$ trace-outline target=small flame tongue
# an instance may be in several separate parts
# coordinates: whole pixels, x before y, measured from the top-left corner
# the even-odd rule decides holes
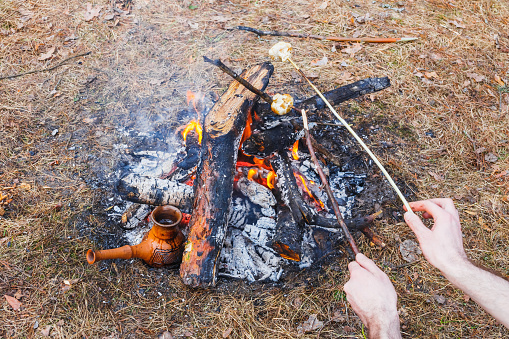
[[[202,128],[199,122],[195,120],[193,120],[187,124],[185,128],[182,132],[182,135],[185,143],[188,133],[192,131],[193,130],[195,130],[198,135],[198,143],[201,144],[202,138]]]
[[[292,152],[292,156],[294,160],[299,160],[298,149],[299,140],[296,140],[291,150]]]

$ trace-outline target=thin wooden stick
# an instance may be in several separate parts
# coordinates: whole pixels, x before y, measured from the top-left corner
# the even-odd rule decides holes
[[[205,56],[203,56],[204,61],[212,64],[219,68],[224,72],[229,75],[249,90],[259,96],[265,101],[270,104],[272,104],[273,100],[267,93],[260,90],[256,88],[247,81],[238,75],[232,70],[228,67],[219,59],[213,60]]]
[[[336,217],[346,238],[349,243],[351,248],[355,255],[359,253],[359,251],[355,242],[349,231],[340,211],[339,206],[328,183],[327,179],[323,171],[314,151],[312,144],[311,136],[309,130],[307,120],[307,116],[305,110],[302,110],[302,115],[306,141],[307,146],[314,164],[315,164],[317,170],[333,208]]]
[[[42,69],[29,71],[9,76],[2,76],[1,75],[0,80],[9,79],[20,77],[22,76],[40,72],[51,71],[61,66],[67,62],[68,61],[72,59],[84,56],[91,54],[90,50],[89,52],[78,54],[67,58],[62,61],[56,65],[51,67]]]
[[[349,125],[337,112],[323,95],[292,60],[293,59],[289,58],[290,63],[294,66],[297,71],[306,79],[309,84],[326,104],[332,112],[336,117],[341,122],[360,144],[369,155],[372,159],[377,165],[387,179],[402,201],[406,208],[408,212],[413,213],[413,212],[408,202],[399,189],[396,185],[391,177],[384,167],[377,158],[363,141],[357,134]]]
[[[379,43],[383,43],[404,42],[411,41],[419,39],[415,37],[393,38],[359,38],[343,37],[325,36],[306,34],[284,32],[276,31],[262,31],[254,28],[243,26],[237,26],[236,28],[240,30],[248,31],[256,34],[259,36],[269,35],[272,36],[280,36],[293,37],[305,39],[309,39],[326,40],[340,42],[356,42]]]

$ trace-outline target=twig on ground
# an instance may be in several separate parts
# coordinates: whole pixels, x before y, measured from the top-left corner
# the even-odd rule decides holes
[[[307,39],[311,39],[326,40],[340,42],[356,42],[379,43],[383,43],[404,42],[411,41],[419,39],[415,37],[393,38],[361,38],[339,37],[330,37],[317,35],[294,33],[275,31],[262,31],[254,28],[243,26],[237,26],[236,29],[241,30],[248,31],[256,34],[259,36],[269,35],[272,36],[278,36],[293,37]]]
[[[1,75],[0,80],[10,79],[19,77],[30,74],[42,72],[51,71],[61,66],[71,59],[73,59],[91,54],[90,50],[89,52],[87,52],[72,56],[65,59],[56,65],[51,67],[42,69],[29,71],[8,76],[2,76]]]
[[[344,220],[339,209],[339,206],[328,183],[327,179],[321,167],[314,151],[308,125],[307,122],[307,118],[305,110],[302,110],[302,114],[307,146],[311,157],[315,165],[323,185],[325,189],[333,208],[336,217],[346,238],[349,243],[351,248],[355,255],[360,253],[354,240],[350,233]]]

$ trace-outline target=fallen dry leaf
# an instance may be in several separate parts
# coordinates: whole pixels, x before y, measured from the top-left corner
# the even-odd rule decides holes
[[[340,83],[348,81],[352,79],[352,73],[348,72],[343,72],[338,80]]]
[[[503,87],[504,85],[505,87],[505,84],[501,78],[497,75],[494,75],[494,79],[497,84]]]
[[[19,310],[21,306],[21,302],[15,298],[11,296],[7,295],[4,295],[5,298],[11,307],[16,311],[18,311]]]
[[[438,294],[434,294],[434,299],[438,302],[436,303],[443,304],[444,304],[446,300],[444,296]]]
[[[173,337],[171,333],[167,331],[165,331],[161,333],[158,337],[158,339],[173,339]]]
[[[342,53],[345,53],[350,55],[350,57],[353,57],[353,55],[362,49],[362,45],[359,43],[354,43],[354,44],[348,47],[341,50]]]
[[[498,158],[498,156],[493,153],[489,152],[491,153],[484,154],[486,155],[484,157],[485,161],[495,163],[493,162],[497,162]]]
[[[49,337],[50,335],[50,334],[52,327],[51,325],[47,325],[45,328],[40,330],[41,331],[41,335],[44,337]]]
[[[464,302],[468,302],[470,300],[470,296],[469,296],[466,294],[464,294],[463,298]]]
[[[18,301],[19,300],[24,296],[20,290],[19,290],[14,294],[14,299],[15,297]]]
[[[102,11],[103,6],[99,5],[98,5],[94,7],[93,8],[91,3],[87,3],[87,9],[85,13],[84,18],[86,22],[93,20],[94,18],[99,16],[101,9]]]
[[[486,80],[485,76],[477,74],[478,73],[466,73],[466,76],[470,78],[475,80],[476,82],[480,82]]]
[[[81,280],[79,279],[71,279],[69,280],[64,280],[61,287],[61,291],[65,293],[66,292],[75,284]]]
[[[400,243],[399,249],[402,256],[404,260],[411,263],[416,261],[419,259],[418,255],[422,253],[422,252],[417,243],[409,239],[408,239]]]
[[[93,123],[95,122],[97,118],[85,118],[82,120],[83,122],[88,124]]]
[[[455,20],[450,20],[452,21],[448,21],[448,23],[453,25],[457,28],[466,28],[466,26],[462,24],[462,23]]]
[[[56,49],[56,47],[51,47],[46,53],[42,53],[39,57],[38,60],[43,61],[51,58]]]
[[[437,181],[442,181],[444,180],[444,176],[440,174],[439,174],[429,171],[428,173]]]
[[[221,22],[225,22],[229,21],[233,19],[232,17],[227,17],[220,15],[216,15],[218,16],[212,16],[210,19],[214,21]]]
[[[225,338],[229,337],[233,329],[234,328],[230,327],[229,328],[224,331],[223,330],[222,337]]]
[[[438,78],[438,74],[434,71],[432,72],[426,72],[424,73],[424,77],[428,79],[437,78]]]
[[[341,312],[342,311],[336,310],[334,313],[332,318],[331,321],[338,322],[345,322],[346,320],[345,314],[344,316]]]
[[[317,318],[317,314],[311,314],[307,320],[301,325],[299,325],[297,329],[299,334],[303,334],[317,329],[323,327],[323,322],[319,321]]]
[[[327,8],[328,4],[328,3],[329,2],[325,1],[317,8],[323,10]]]
[[[314,66],[323,66],[327,65],[328,61],[328,59],[325,55],[322,59],[316,59],[311,61],[311,65]]]

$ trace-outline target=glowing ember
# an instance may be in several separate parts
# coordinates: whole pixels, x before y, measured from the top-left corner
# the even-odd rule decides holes
[[[267,176],[267,187],[271,189],[273,189],[275,187],[275,183],[276,173],[274,171],[270,171]]]
[[[298,140],[293,144],[292,151],[292,155],[294,160],[299,160],[298,150],[298,146],[299,140]]]
[[[254,168],[250,168],[252,169],[249,169],[247,176],[248,180],[254,180],[253,178],[258,175],[258,170]]]
[[[182,132],[182,135],[184,139],[184,142],[186,142],[186,140],[187,134],[193,130],[195,130],[198,135],[198,140],[199,144],[201,144],[202,138],[202,128],[198,121],[194,120],[192,120],[185,128]]]
[[[241,145],[251,136],[252,132],[251,126],[253,121],[253,118],[251,113],[248,113],[247,118],[246,125],[242,136],[240,145]]]

